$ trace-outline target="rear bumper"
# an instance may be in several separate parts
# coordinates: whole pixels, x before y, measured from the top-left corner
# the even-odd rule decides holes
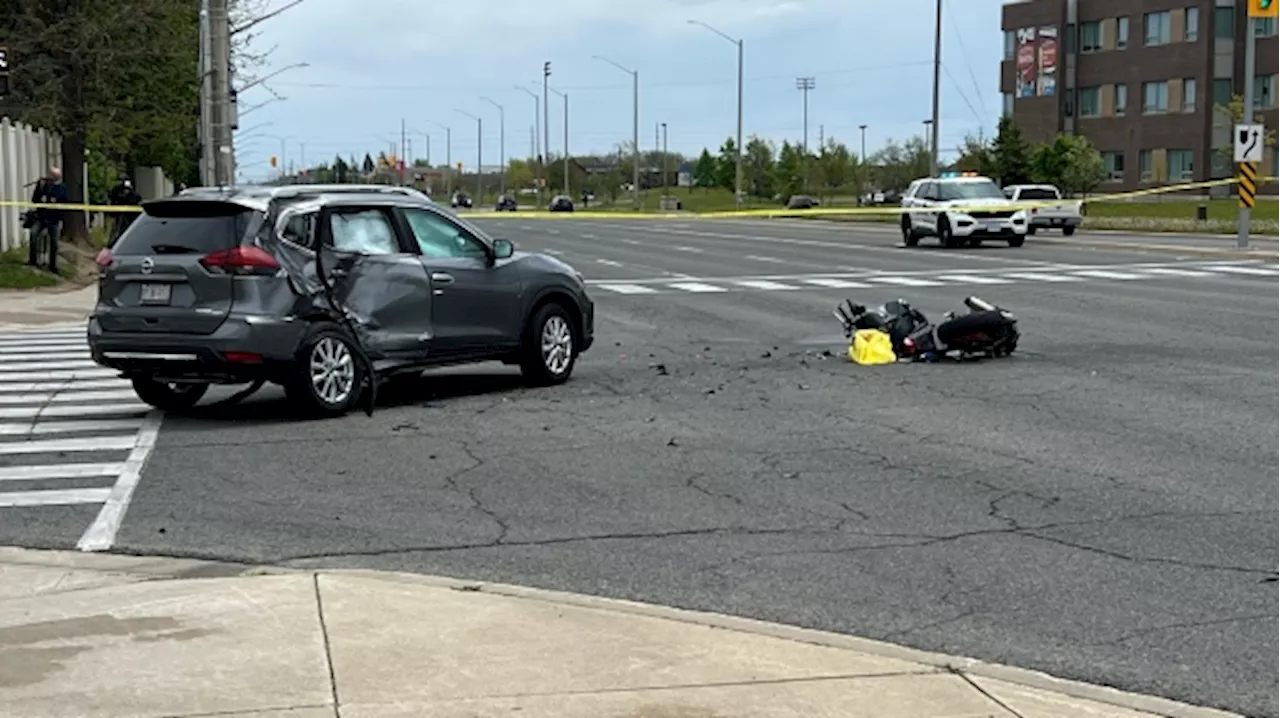
[[[146,376],[160,379],[236,383],[261,379],[273,381],[283,378],[294,363],[298,347],[306,330],[306,322],[297,320],[289,321],[265,317],[232,315],[210,335],[162,333],[106,332],[96,318],[90,317],[87,334],[91,358],[98,364],[118,371],[127,376]]]
[[[1031,221],[1031,225],[1037,228],[1072,227],[1077,227],[1081,224],[1082,218],[1078,216],[1032,216]]]

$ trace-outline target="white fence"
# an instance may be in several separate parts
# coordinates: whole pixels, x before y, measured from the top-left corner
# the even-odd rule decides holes
[[[61,139],[58,135],[17,122],[13,122],[4,116],[0,121],[0,251],[5,251],[24,243],[26,231],[22,229],[20,218],[24,208],[4,204],[10,202],[22,202],[30,200],[35,182],[46,173],[51,166],[62,167]]]

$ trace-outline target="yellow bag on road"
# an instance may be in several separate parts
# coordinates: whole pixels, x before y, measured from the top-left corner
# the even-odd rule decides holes
[[[854,339],[849,348],[849,356],[852,362],[862,365],[876,365],[894,363],[898,360],[892,348],[892,342],[889,334],[879,330],[871,329],[863,329],[855,332]]]

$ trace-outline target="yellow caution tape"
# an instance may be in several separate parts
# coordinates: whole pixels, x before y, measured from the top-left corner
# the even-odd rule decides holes
[[[761,217],[765,218],[864,215],[899,215],[913,213],[938,213],[942,208],[934,207],[823,207],[807,209],[772,209],[728,210],[709,212],[590,211],[557,213],[541,209],[516,213],[518,218],[559,219],[717,219]],[[1235,184],[1239,182],[1238,177],[1217,180],[1177,184],[1118,193],[1095,195],[1087,198],[1021,202],[988,206],[968,205],[963,208],[965,212],[986,211],[1002,211],[1054,207],[1073,202],[1084,204],[1123,201],[1134,198]],[[0,207],[40,208],[70,211],[116,213],[137,213],[143,211],[141,206],[83,204],[63,204],[35,203],[27,201],[0,201]],[[1269,176],[1256,179],[1258,184],[1274,182],[1278,178]]]

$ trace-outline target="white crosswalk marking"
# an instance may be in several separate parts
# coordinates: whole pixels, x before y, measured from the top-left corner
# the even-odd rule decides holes
[[[83,327],[25,333],[0,333],[0,526],[5,523],[4,512],[53,506],[88,506],[91,511],[65,540],[83,550],[104,550],[110,548],[158,431],[161,413],[139,401],[130,384],[115,372],[91,362]]]
[[[1022,282],[1045,283],[1076,283],[1094,280],[1122,280],[1195,279],[1233,275],[1240,277],[1280,277],[1276,265],[1251,262],[1228,263],[1218,262],[1189,262],[1089,266],[1031,267],[1015,270],[940,270],[929,272],[903,272],[899,274],[872,274],[850,267],[848,275],[777,275],[734,277],[682,277],[682,281],[669,281],[675,278],[650,278],[626,280],[589,280],[588,285],[611,293],[629,295],[650,295],[673,291],[705,294],[738,291],[782,291],[834,289],[869,289],[886,286],[909,287],[937,287],[971,285],[1005,285]],[[40,377],[49,382],[61,377]],[[4,372],[7,365],[0,362],[0,372]]]

